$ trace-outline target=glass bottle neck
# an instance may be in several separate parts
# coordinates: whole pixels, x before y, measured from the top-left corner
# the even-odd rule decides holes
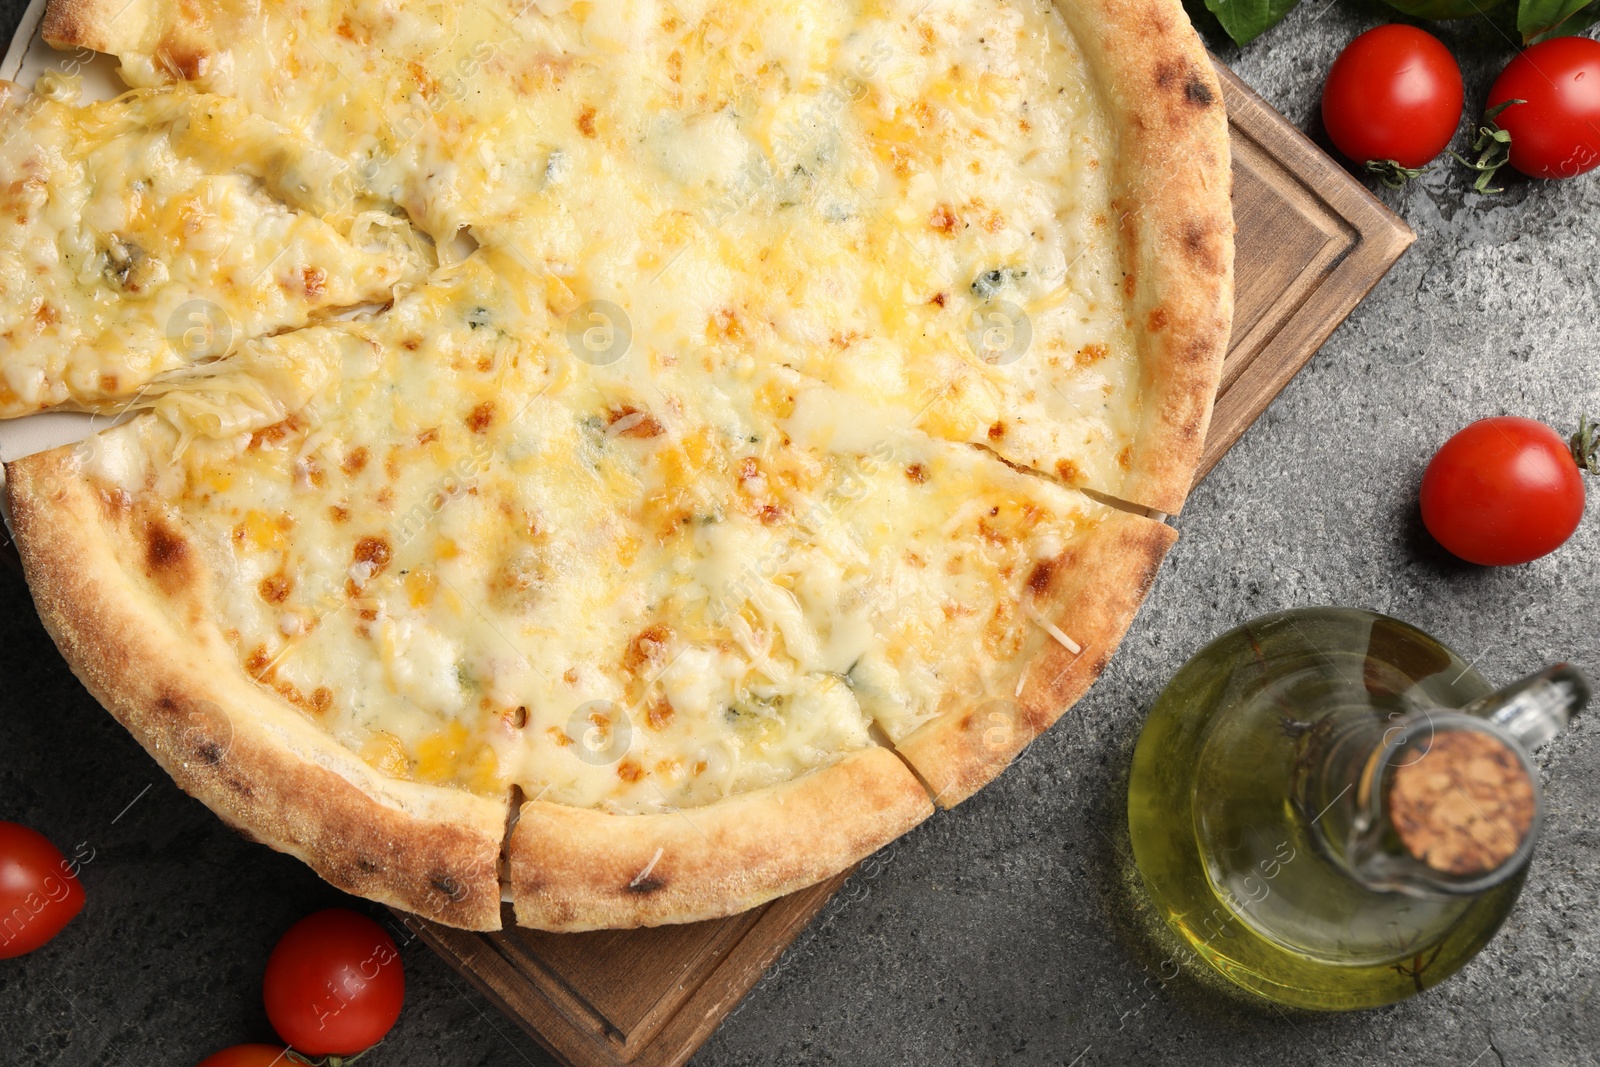
[[[1313,837],[1328,857],[1351,878],[1371,890],[1423,896],[1469,895],[1484,892],[1516,876],[1527,864],[1537,840],[1543,811],[1537,772],[1527,753],[1559,734],[1590,694],[1584,676],[1567,665],[1556,665],[1459,710],[1420,708],[1385,719],[1368,714],[1328,715],[1318,724],[1304,754],[1303,775],[1296,799]]]

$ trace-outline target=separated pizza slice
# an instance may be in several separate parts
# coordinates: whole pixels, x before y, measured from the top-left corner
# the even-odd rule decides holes
[[[39,614],[79,678],[179,784],[247,836],[300,858],[337,887],[460,927],[497,930],[501,922],[499,864],[509,810],[507,793],[477,793],[389,774],[344,745],[314,715],[326,691],[300,692],[239,660],[240,629],[253,614],[249,601],[281,599],[270,581],[255,590],[240,588],[233,551],[285,541],[294,526],[251,508],[222,530],[207,502],[261,469],[249,460],[273,451],[318,414],[297,391],[308,378],[301,369],[320,362],[325,370],[361,355],[331,338],[309,340],[310,329],[295,335],[299,353],[250,351],[258,373],[251,382],[214,377],[203,388],[80,443],[13,462],[6,467],[12,525]],[[318,472],[289,462],[273,470],[287,484],[311,484]],[[236,469],[214,461],[225,452],[241,457]],[[275,420],[292,403],[298,411]]]
[[[658,558],[685,577],[651,608],[658,613],[630,646],[643,684],[568,730],[599,730],[592,746],[569,749],[573,761],[597,760],[662,796],[658,809],[574,804],[555,790],[528,794],[511,837],[511,879],[519,923],[550,929],[592,929],[711,917],[820,879],[914,813],[893,802],[894,764],[883,749],[862,748],[785,779],[705,793],[743,760],[815,742],[813,693],[827,694],[847,721],[868,721],[872,738],[898,755],[942,806],[954,805],[991,779],[1094,682],[1131,620],[1175,534],[1168,528],[1005,465],[981,450],[912,433],[891,433],[861,447],[819,452],[780,441],[753,443],[725,469],[719,459],[696,461],[695,437],[673,440],[666,433],[617,443],[636,458],[649,509],[638,525],[663,532]],[[682,720],[694,723],[692,766],[652,760]]]
[[[71,79],[49,77],[31,94],[9,87],[1,110],[0,181],[5,206],[0,226],[0,417],[57,407],[96,410],[120,406],[166,375],[225,356],[250,340],[356,308],[388,304],[397,286],[425,277],[432,256],[401,219],[383,211],[348,179],[347,168],[287,131],[245,113],[237,102],[178,89],[130,93],[114,101],[79,106]]]

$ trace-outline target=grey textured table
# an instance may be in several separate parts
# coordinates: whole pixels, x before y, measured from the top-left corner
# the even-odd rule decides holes
[[[1380,194],[1419,231],[1418,243],[1192,497],[1178,524],[1183,536],[1105,678],[1018,766],[966,805],[901,839],[839,895],[696,1058],[696,1065],[785,1064],[1393,1063],[1458,1065],[1600,1063],[1600,727],[1590,720],[1544,754],[1549,824],[1524,897],[1502,933],[1468,969],[1441,988],[1391,1009],[1333,1018],[1248,1009],[1163,966],[1161,950],[1143,937],[1122,877],[1125,772],[1143,715],[1164,680],[1211,636],[1257,613],[1320,602],[1366,606],[1415,622],[1453,645],[1498,683],[1559,657],[1600,669],[1600,491],[1578,536],[1555,556],[1521,568],[1489,571],[1454,563],[1431,543],[1415,515],[1415,488],[1429,453],[1456,428],[1485,414],[1519,413],[1566,426],[1584,409],[1600,415],[1600,174],[1560,185],[1514,181],[1499,198],[1472,195],[1462,172],[1441,166],[1405,191]],[[87,909],[57,940],[27,958],[0,962],[0,1064],[190,1064],[227,1043],[271,1038],[259,998],[260,973],[277,934],[310,909],[350,901],[292,860],[243,841],[181,792],[76,683],[39,625],[20,579],[0,573],[0,816],[34,825],[65,847],[88,842]],[[546,1065],[549,1058],[417,942],[406,944],[407,1010],[373,1064]],[[1281,26],[1244,50],[1209,41],[1254,89],[1313,135],[1320,80],[1342,43],[1388,17],[1386,8],[1309,0]],[[1479,21],[1434,27],[1462,60],[1472,107],[1513,48],[1496,28]],[[20,14],[20,0],[4,2],[6,37]]]

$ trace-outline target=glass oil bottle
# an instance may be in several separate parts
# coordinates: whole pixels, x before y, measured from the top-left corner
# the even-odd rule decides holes
[[[1129,820],[1135,860],[1148,893],[1165,921],[1206,961],[1238,986],[1282,1004],[1313,1009],[1357,1009],[1395,1002],[1436,984],[1463,967],[1493,936],[1517,899],[1539,831],[1542,800],[1528,752],[1556,736],[1588,698],[1588,684],[1577,670],[1560,664],[1497,692],[1451,650],[1404,622],[1366,611],[1317,607],[1261,617],[1220,637],[1181,668],[1154,705],[1136,749],[1130,781]]]

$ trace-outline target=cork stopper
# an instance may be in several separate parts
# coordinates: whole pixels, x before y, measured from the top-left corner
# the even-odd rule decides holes
[[[1534,789],[1522,762],[1504,741],[1479,730],[1453,730],[1436,733],[1425,753],[1411,762],[1393,768],[1387,793],[1390,818],[1406,851],[1434,871],[1460,876],[1481,876],[1494,870],[1518,852],[1532,825],[1536,805]]]

